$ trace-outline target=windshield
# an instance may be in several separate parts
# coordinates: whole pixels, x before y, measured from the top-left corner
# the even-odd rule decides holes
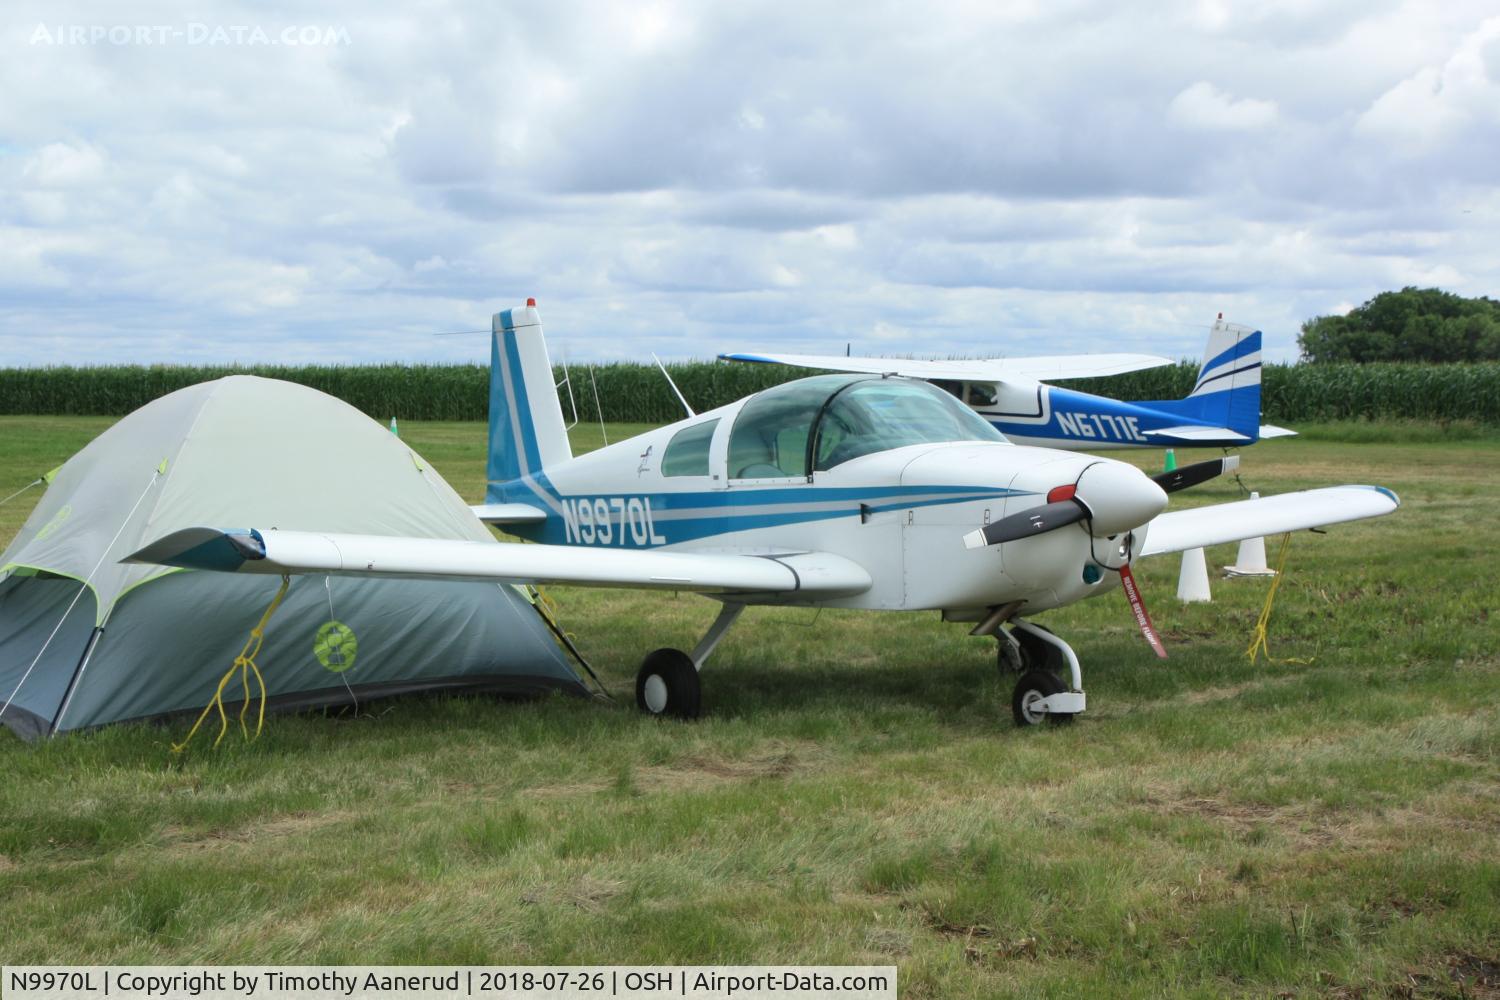
[[[853,384],[833,396],[818,423],[814,448],[814,470],[823,471],[865,455],[912,445],[966,441],[1004,442],[1005,438],[989,423],[951,395],[924,382],[904,379],[871,379]]]
[[[805,477],[813,470],[824,471],[861,456],[911,445],[963,441],[1005,442],[1004,437],[985,420],[954,397],[921,380],[853,375],[827,375],[803,379],[770,389],[751,398],[740,411],[731,430],[728,449],[728,471],[731,479],[767,479]]]

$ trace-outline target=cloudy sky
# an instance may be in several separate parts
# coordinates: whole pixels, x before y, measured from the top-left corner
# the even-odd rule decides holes
[[[1300,321],[1411,283],[1471,294],[1500,294],[1500,13],[1492,0],[1173,2],[1055,0],[934,3],[431,3],[410,14],[369,15],[367,6],[7,3],[0,29],[0,365],[96,362],[470,360],[488,357],[485,337],[433,337],[434,332],[486,328],[491,312],[537,296],[551,339],[577,359],[688,357],[765,346],[843,351],[1017,354],[1110,349],[1196,356],[1214,313],[1265,329],[1272,356],[1292,358]]]

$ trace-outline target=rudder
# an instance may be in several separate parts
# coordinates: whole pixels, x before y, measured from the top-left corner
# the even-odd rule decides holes
[[[493,317],[489,411],[488,500],[494,502],[499,484],[539,474],[547,467],[569,460],[572,456],[540,320],[533,299],[524,307],[497,312]]]

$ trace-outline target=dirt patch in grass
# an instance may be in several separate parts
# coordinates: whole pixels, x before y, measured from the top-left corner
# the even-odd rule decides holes
[[[1439,997],[1461,997],[1467,1000],[1500,1000],[1500,962],[1468,953],[1450,953],[1434,964],[1444,966],[1445,972],[1436,973],[1409,971],[1399,982],[1386,987],[1338,985],[1330,995],[1351,998],[1380,997],[1398,997],[1404,1000],[1422,1000]]]
[[[1469,995],[1490,1000],[1500,997],[1500,962],[1493,958],[1484,958],[1470,954],[1449,955],[1447,962],[1450,978]]]
[[[638,777],[639,786],[645,791],[670,791],[703,787],[722,783],[784,778],[810,769],[814,763],[814,751],[778,743],[748,756],[732,757],[710,754],[698,754],[670,765],[642,769]]]
[[[611,783],[604,779],[583,781],[565,782],[529,787],[519,791],[516,796],[521,799],[529,798],[547,800],[568,798],[589,795],[596,795],[608,788]]]
[[[586,875],[560,884],[544,884],[527,890],[520,895],[520,902],[529,905],[549,904],[569,906],[591,913],[597,913],[603,910],[608,901],[624,891],[625,883],[619,880],[597,878]]]
[[[13,861],[5,854],[0,854],[0,874],[4,874],[18,869],[19,865]]]
[[[1035,935],[1001,936],[991,926],[979,924],[961,924],[949,922],[923,907],[918,907],[917,911],[924,925],[941,936],[962,941],[965,959],[971,963],[982,964],[1024,958],[1035,961],[1039,955],[1039,940]]]
[[[189,831],[176,827],[169,827],[163,832],[168,850],[188,853],[242,845],[256,844],[269,840],[283,839],[313,832],[352,818],[354,814],[336,811],[324,813],[300,812],[230,828],[217,828],[206,833]]]

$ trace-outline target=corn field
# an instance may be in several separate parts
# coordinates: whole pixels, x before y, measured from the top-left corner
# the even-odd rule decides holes
[[[376,419],[484,420],[488,404],[488,367],[479,365],[370,365],[366,366],[254,366],[250,367],[130,366],[19,368],[0,369],[0,414],[61,414],[122,415],[176,389],[233,374],[249,374],[297,382],[339,397]],[[1500,425],[1500,363],[1439,365],[1377,364],[1267,365],[1263,370],[1263,411],[1266,421],[1279,423],[1359,419],[1459,420]],[[566,387],[559,390],[565,415],[571,420],[575,404],[579,419],[653,423],[678,419],[683,410],[658,370],[650,365],[614,364],[593,368],[573,366],[571,401]],[[808,373],[782,366],[693,362],[667,366],[689,403],[700,412]],[[1198,366],[1184,363],[1117,376],[1059,384],[1126,400],[1179,398],[1192,388]]]

